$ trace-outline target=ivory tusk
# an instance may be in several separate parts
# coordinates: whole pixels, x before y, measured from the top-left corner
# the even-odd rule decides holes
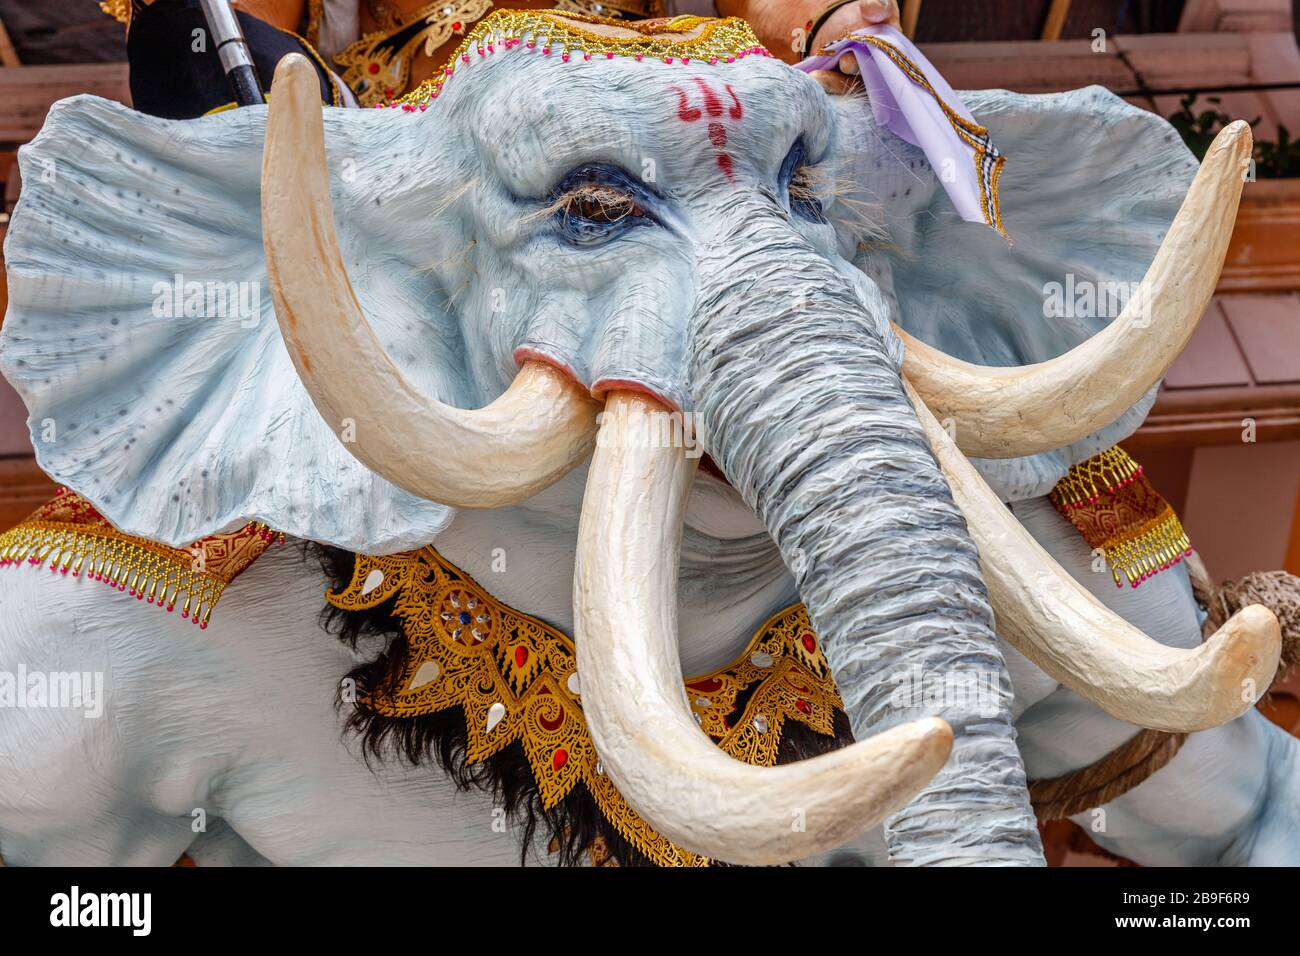
[[[604,767],[622,795],[660,833],[689,850],[732,863],[763,865],[787,862],[838,847],[903,806],[941,769],[951,748],[952,730],[938,717],[903,724],[833,753],[773,768],[754,767],[731,758],[709,740],[694,721],[684,692],[677,637],[677,576],[684,511],[695,473],[695,460],[651,436],[672,434],[657,417],[669,415],[666,408],[644,395],[618,391],[608,397],[601,433],[589,472],[579,531],[574,588],[575,637],[585,716]],[[806,830],[790,826],[797,817],[805,821]]]
[[[1114,422],[1158,381],[1185,347],[1211,300],[1231,238],[1246,168],[1253,149],[1249,126],[1240,120],[1224,128],[1215,139],[1145,277],[1119,317],[1094,336],[1064,354],[1044,362],[1018,367],[985,367],[954,359],[894,326],[905,345],[904,373],[937,417],[955,420],[958,445],[968,455],[981,458],[1012,458],[1058,449],[1080,440]]]
[[[525,362],[509,389],[487,407],[471,411],[449,406],[414,389],[390,358],[367,322],[346,273],[334,227],[317,72],[305,57],[294,53],[279,60],[268,115],[262,175],[263,236],[270,288],[282,335],[299,376],[324,420],[337,431],[350,421],[356,438],[344,446],[373,472],[416,496],[456,507],[489,508],[512,504],[545,489],[588,457],[594,442],[598,404],[562,372],[542,362]]]
[[[1068,574],[1029,534],[963,455],[918,394],[905,379],[906,388],[979,551],[982,570],[996,618],[997,633],[1049,675],[1115,717],[1148,729],[1188,733],[1217,726],[1245,713],[1268,688],[1275,674],[1281,647],[1280,626],[1273,613],[1259,604],[1243,608],[1201,645],[1191,650],[1161,645],[1108,609]]]

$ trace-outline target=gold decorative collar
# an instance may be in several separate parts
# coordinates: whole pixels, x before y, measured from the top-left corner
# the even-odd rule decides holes
[[[396,19],[380,30],[366,35],[336,55],[335,62],[344,69],[342,79],[353,91],[362,106],[374,106],[392,100],[406,91],[410,80],[411,64],[421,48],[428,57],[455,35],[462,35],[493,8],[493,0],[435,0],[401,19]]]
[[[410,111],[420,109],[439,96],[445,83],[460,69],[481,57],[511,50],[523,50],[563,60],[628,57],[640,61],[648,57],[667,64],[732,63],[751,55],[771,56],[745,21],[738,18],[719,19],[695,16],[681,16],[663,20],[629,22],[565,11],[509,11],[496,10],[478,23],[439,73],[415,88],[410,94],[388,105]],[[612,27],[618,32],[611,36],[579,25]],[[695,35],[683,39],[675,35],[699,30]]]
[[[615,832],[655,865],[702,866],[712,861],[679,847],[655,831],[625,802],[603,769],[585,724],[572,640],[559,631],[500,602],[429,546],[419,551],[384,557],[356,556],[351,583],[326,597],[330,604],[345,611],[369,611],[392,600],[392,614],[400,620],[407,647],[403,665],[383,687],[364,688],[359,705],[385,717],[406,720],[457,709],[463,715],[466,733],[465,764],[477,764],[520,742],[546,811],[574,795],[580,784]],[[793,605],[766,621],[732,665],[684,681],[691,708],[703,731],[727,754],[759,767],[776,765],[785,733],[796,724],[813,732],[825,750],[839,745],[836,717],[844,706],[803,605]]]

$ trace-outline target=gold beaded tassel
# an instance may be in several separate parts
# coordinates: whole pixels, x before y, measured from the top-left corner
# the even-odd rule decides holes
[[[80,577],[83,572],[91,579],[172,613],[183,594],[182,617],[191,620],[203,630],[207,627],[212,612],[226,585],[126,536],[111,536],[40,523],[24,523],[0,535],[0,567],[48,566],[52,573]]]
[[[442,87],[456,72],[479,59],[512,50],[548,57],[554,55],[561,63],[629,57],[639,62],[647,58],[669,65],[704,63],[714,66],[733,63],[751,56],[771,57],[746,22],[738,18],[714,18],[684,15],[665,21],[622,21],[565,11],[496,10],[478,22],[444,66],[404,96],[383,105],[411,112],[423,110],[441,95]],[[617,27],[622,33],[598,32],[587,27]],[[683,39],[678,35],[699,32]]]
[[[1072,510],[1097,503],[1104,494],[1112,493],[1130,484],[1143,474],[1144,468],[1120,448],[1115,446],[1099,454],[1071,467],[1066,475],[1055,487],[1052,493],[1053,501],[1061,510]]]
[[[1166,570],[1183,559],[1190,550],[1190,540],[1176,514],[1169,507],[1165,514],[1151,522],[1150,526],[1107,547],[1104,552],[1116,586],[1122,587],[1121,575],[1134,588],[1161,571]]]

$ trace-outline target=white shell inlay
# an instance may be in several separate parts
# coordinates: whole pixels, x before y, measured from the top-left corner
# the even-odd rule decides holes
[[[384,575],[380,569],[374,568],[368,574],[363,584],[361,591],[362,596],[368,594],[380,586],[384,579]]]
[[[441,671],[440,665],[435,661],[430,660],[422,663],[417,669],[409,685],[408,690],[413,690],[426,685],[437,679],[440,675]]]
[[[566,679],[566,685],[569,691],[576,696],[581,696],[580,681],[578,673],[575,671]]]
[[[506,707],[499,701],[493,703],[488,710],[486,724],[486,733],[491,733],[495,727],[506,716]]]

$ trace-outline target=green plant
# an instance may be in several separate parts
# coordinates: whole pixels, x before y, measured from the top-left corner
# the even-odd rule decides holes
[[[1232,117],[1218,109],[1222,99],[1218,97],[1207,97],[1205,101],[1213,107],[1196,111],[1195,106],[1199,94],[1190,93],[1181,100],[1179,110],[1168,117],[1169,121],[1181,135],[1185,143],[1198,159],[1203,159],[1208,147],[1221,129],[1232,121]],[[1300,177],[1300,141],[1291,140],[1288,128],[1279,124],[1276,142],[1256,140],[1254,147],[1255,178],[1275,178]],[[1261,121],[1259,116],[1248,123],[1253,128]]]

